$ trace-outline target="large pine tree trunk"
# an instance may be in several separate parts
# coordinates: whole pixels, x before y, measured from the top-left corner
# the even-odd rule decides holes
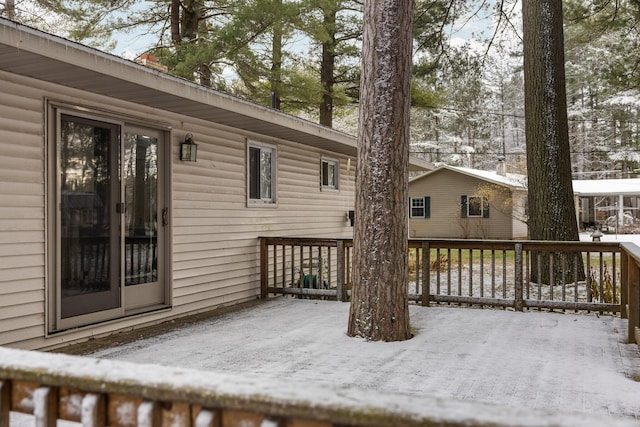
[[[409,126],[410,89],[412,45],[413,0],[365,0],[363,50],[358,145],[358,161],[356,181],[356,218],[354,234],[353,285],[348,334],[372,340],[397,341],[411,338],[408,305],[408,239],[407,208],[408,190]]]
[[[280,110],[281,108],[281,90],[280,90],[282,83],[282,53],[283,31],[283,22],[277,17],[273,25],[272,46],[272,64],[270,76],[271,98],[271,107]],[[282,8],[282,0],[278,0],[278,7]]]
[[[566,241],[579,240],[572,185],[565,84],[562,2],[555,0],[526,0],[522,4],[523,15],[526,139],[527,143],[528,197],[529,207],[529,237],[534,240],[551,240]],[[543,261],[541,280],[546,281],[549,276],[549,261]],[[585,278],[580,261],[578,279]],[[539,266],[533,265],[534,277]],[[557,260],[552,264],[556,267],[561,263]],[[571,272],[567,278],[574,278]],[[556,273],[552,277],[561,277]]]
[[[322,53],[320,75],[322,89],[323,93],[319,111],[319,123],[332,128],[334,98],[335,72],[335,58],[336,40],[335,36],[336,22],[336,12],[333,7],[323,8],[324,18],[323,23],[327,31],[327,38],[322,44]]]

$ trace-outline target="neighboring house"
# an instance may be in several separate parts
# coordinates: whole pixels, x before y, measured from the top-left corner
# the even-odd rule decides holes
[[[631,178],[628,179],[573,180],[573,189],[579,226],[584,229],[597,227],[603,229],[617,228],[626,227],[630,223],[635,224],[636,230],[640,221],[640,178]]]
[[[42,349],[259,298],[259,236],[352,237],[352,229],[345,216],[354,206],[356,139],[352,136],[205,88],[177,77],[0,18],[0,345]],[[191,148],[197,145],[196,161],[181,161]],[[412,170],[424,170],[427,164],[411,159]]]
[[[526,176],[513,174],[502,171],[496,172],[449,166],[444,165],[410,180],[409,187],[409,236],[413,238],[511,239],[522,239],[527,237],[527,225],[523,222],[526,204]]]

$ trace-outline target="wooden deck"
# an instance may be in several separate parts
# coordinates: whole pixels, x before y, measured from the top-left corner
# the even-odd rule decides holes
[[[405,343],[373,343],[345,337],[347,304],[333,301],[301,300],[287,297],[273,299],[242,310],[164,330],[160,336],[148,331],[143,338],[126,343],[97,342],[82,351],[91,352],[93,358],[0,349],[0,377],[5,379],[1,388],[0,419],[8,404],[15,411],[79,421],[95,420],[85,425],[164,425],[249,426],[285,426],[494,425],[623,426],[640,425],[640,382],[632,376],[640,374],[640,355],[635,345],[625,344],[624,319],[612,316],[506,311],[502,310],[412,306],[411,318],[418,335]]]

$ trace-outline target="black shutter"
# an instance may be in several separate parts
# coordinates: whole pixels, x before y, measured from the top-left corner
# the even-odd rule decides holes
[[[483,208],[483,218],[489,218],[489,204],[488,200],[484,197],[482,198]]]
[[[426,196],[425,198],[424,196],[424,218],[430,218],[430,197]]]
[[[461,198],[461,216],[462,218],[466,218],[467,216],[467,197],[466,195],[462,195]]]

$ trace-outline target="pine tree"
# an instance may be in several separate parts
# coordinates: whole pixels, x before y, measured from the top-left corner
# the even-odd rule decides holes
[[[527,150],[529,229],[530,238],[534,240],[575,241],[579,240],[573,195],[566,105],[562,3],[555,0],[530,0],[523,3],[524,66],[525,86],[525,109]],[[532,269],[533,280],[540,280],[548,284],[551,277],[560,278],[561,259],[539,261],[534,258]],[[578,270],[564,278],[569,280],[585,278],[580,258]],[[570,260],[568,269],[573,270],[574,263]]]
[[[358,162],[356,180],[358,191],[356,195],[353,267],[353,287],[348,334],[372,340],[395,341],[405,340],[411,337],[408,306],[408,221],[406,210],[408,195],[409,119],[412,45],[413,0],[365,0],[360,116],[358,139]]]

